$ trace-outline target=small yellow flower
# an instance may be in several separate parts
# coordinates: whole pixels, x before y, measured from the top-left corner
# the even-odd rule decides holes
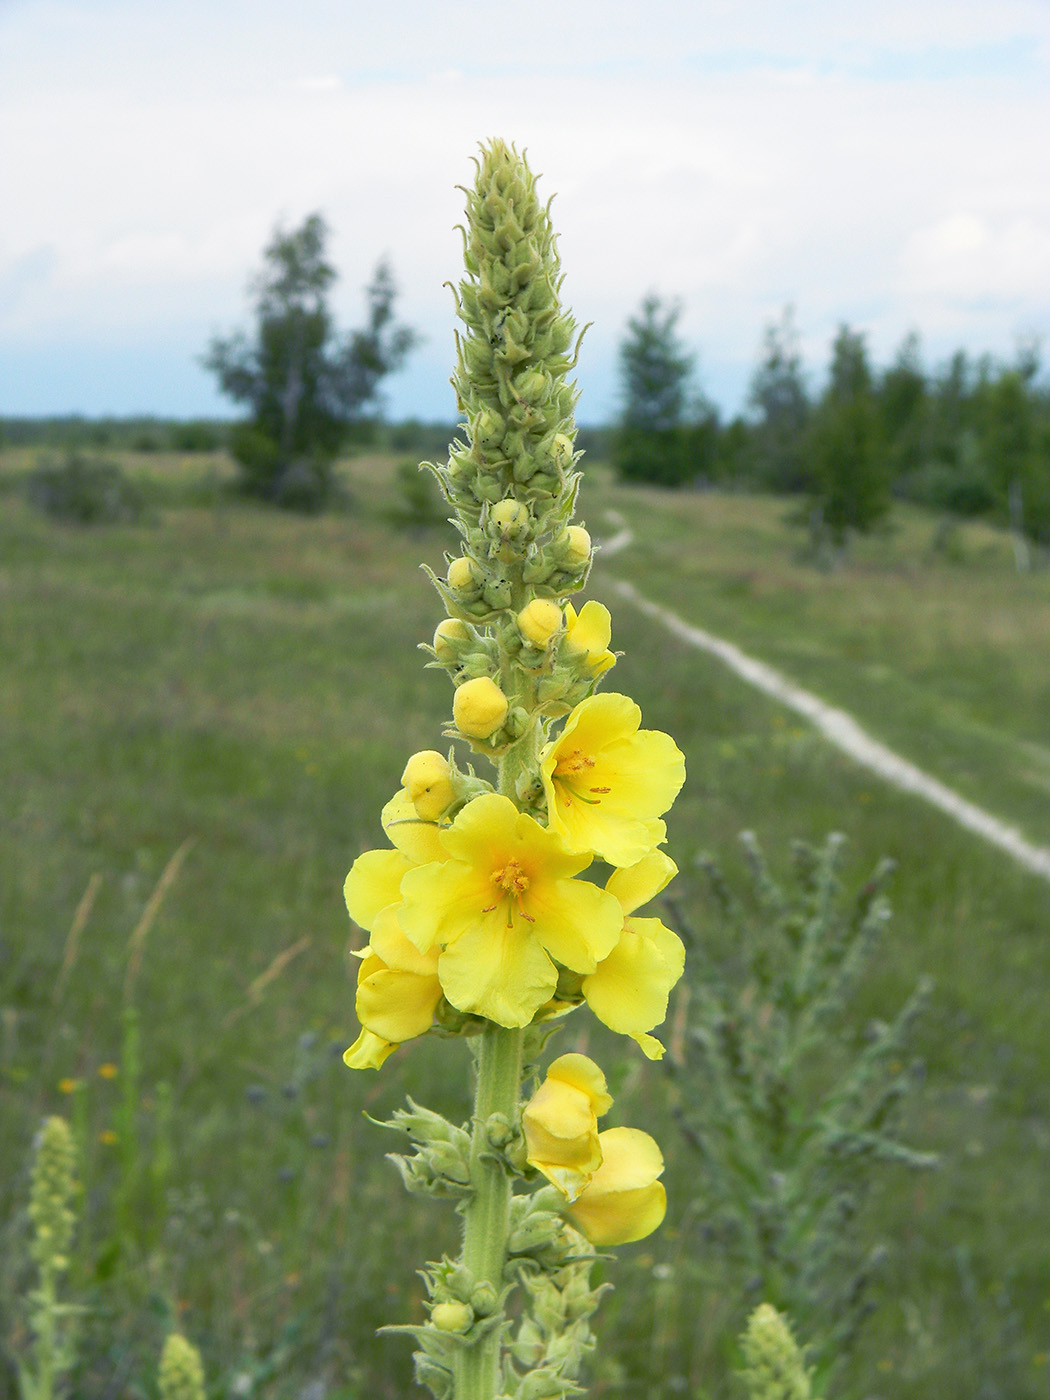
[[[541,757],[541,774],[548,802],[548,823],[571,850],[592,852],[615,866],[632,866],[666,839],[666,827],[658,817],[672,805],[685,778],[684,758],[671,737],[661,732],[639,729],[641,713],[636,703],[624,694],[604,693],[585,699],[570,713],[561,735],[547,746]]]
[[[565,616],[566,635],[563,650],[571,657],[579,658],[592,676],[597,677],[616,664],[616,655],[609,649],[611,638],[611,619],[608,609],[592,600],[585,603],[578,616],[571,603],[566,603]]]
[[[401,777],[401,781],[420,818],[426,821],[436,821],[455,799],[455,791],[452,781],[449,760],[438,751],[426,750],[415,753],[409,760]]]
[[[401,881],[400,925],[409,940],[423,953],[439,947],[438,974],[445,997],[456,1008],[513,1028],[526,1025],[555,992],[559,965],[583,973],[593,972],[616,944],[622,925],[622,912],[615,898],[591,883],[572,879],[591,862],[588,856],[568,851],[558,836],[524,814],[505,795],[485,794],[470,801],[439,838],[447,860],[410,870]]]
[[[500,728],[507,716],[509,705],[507,697],[497,684],[489,677],[481,677],[467,681],[456,690],[453,701],[453,715],[456,726],[465,736],[481,739],[487,739]]]
[[[98,1073],[100,1077],[109,1080],[116,1078],[118,1074],[118,1068],[115,1064],[107,1062],[102,1064],[98,1068]]]
[[[99,1132],[98,1139],[100,1143],[110,1146],[115,1145],[118,1141],[118,1135],[112,1130],[107,1129]]]
[[[80,1086],[80,1080],[67,1077],[60,1080],[57,1087],[61,1093],[68,1095],[74,1093]]]
[[[559,1057],[550,1065],[543,1083],[524,1108],[522,1117],[528,1161],[567,1196],[569,1201],[575,1201],[600,1165],[602,1159],[597,1128],[597,1117],[605,1113],[612,1104],[604,1075],[596,1063],[582,1054],[570,1053]]]
[[[552,599],[534,598],[516,615],[519,629],[525,639],[538,649],[544,649],[551,639],[564,625],[562,610]]]
[[[634,911],[664,889],[677,872],[677,866],[662,852],[656,850],[631,867],[614,871],[605,888],[619,900],[625,918],[619,941],[608,957],[583,981],[582,992],[595,1016],[616,1032],[633,1037],[650,1060],[663,1056],[663,1045],[648,1032],[665,1019],[669,992],[683,974],[685,950],[680,938],[657,918],[633,918]]]
[[[634,1242],[652,1233],[663,1220],[666,1210],[666,1193],[658,1178],[663,1172],[664,1163],[659,1147],[649,1134],[635,1129],[621,1127],[606,1130],[598,1135],[603,1161],[579,1197],[568,1209],[569,1218],[593,1245],[601,1247]]]

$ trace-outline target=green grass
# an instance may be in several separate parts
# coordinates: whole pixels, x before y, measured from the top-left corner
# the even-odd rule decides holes
[[[354,508],[310,521],[233,503],[221,489],[224,467],[124,457],[128,470],[155,483],[155,524],[76,531],[46,523],[21,504],[12,475],[27,465],[8,454],[0,526],[0,1182],[0,1219],[24,1202],[29,1141],[43,1112],[72,1112],[84,1156],[84,1213],[73,1282],[90,1304],[77,1394],[153,1395],[150,1365],[176,1316],[226,1394],[238,1376],[255,1377],[253,1395],[290,1398],[319,1377],[343,1397],[399,1397],[409,1392],[408,1346],[371,1335],[376,1325],[418,1315],[418,1265],[454,1243],[452,1212],[405,1197],[382,1154],[397,1145],[360,1115],[382,1116],[408,1093],[446,1112],[466,1113],[465,1047],[434,1041],[395,1056],[378,1076],[346,1072],[338,1056],[356,1033],[341,880],[358,851],[381,842],[377,815],[412,750],[439,744],[449,689],[414,647],[429,638],[441,611],[418,563],[439,564],[452,530],[409,537],[390,529],[391,461],[357,457],[344,472]],[[896,536],[867,542],[830,578],[797,564],[782,502],[622,491],[596,470],[584,486],[583,512],[596,532],[609,505],[628,516],[638,543],[596,571],[590,593],[611,603],[620,662],[609,684],[637,696],[649,726],[669,730],[686,752],[689,780],[668,824],[684,902],[705,923],[693,854],[711,848],[732,868],[738,830],[753,827],[775,861],[792,837],[847,833],[850,877],[859,881],[884,852],[899,860],[887,956],[863,992],[857,1022],[893,1012],[924,971],[935,975],[937,996],[919,1035],[929,1074],[904,1127],[908,1140],[945,1158],[935,1176],[884,1170],[869,1235],[891,1242],[875,1312],[844,1378],[842,1395],[1044,1396],[1050,1221],[1044,1186],[1050,1140],[1047,1076],[1050,888],[915,799],[886,789],[712,659],[674,642],[610,592],[613,575],[744,646],[856,714],[874,733],[1040,840],[1050,840],[1039,754],[1049,745],[1046,575],[1017,578],[1003,537],[975,528],[964,533],[965,565],[927,557],[932,521],[909,512]],[[572,1043],[596,1050],[617,1083],[620,1120],[653,1127],[668,1155],[669,1224],[608,1268],[618,1288],[603,1310],[594,1394],[652,1399],[692,1393],[718,1373],[717,1332],[743,1305],[689,1283],[709,1246],[691,1210],[697,1170],[667,1113],[664,1076],[579,1014]],[[186,840],[193,842],[145,938],[134,993],[142,1061],[136,1070],[124,995],[128,940],[164,867]],[[73,953],[66,941],[76,907],[96,874],[98,895]],[[9,1289],[21,1283],[14,1229],[3,1274]],[[55,984],[66,956],[73,970],[57,999]]]

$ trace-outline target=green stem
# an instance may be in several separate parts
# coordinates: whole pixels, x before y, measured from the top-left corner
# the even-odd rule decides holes
[[[497,1293],[501,1292],[507,1253],[511,1175],[504,1163],[496,1156],[487,1136],[486,1125],[490,1115],[499,1113],[513,1124],[518,1113],[523,1059],[524,1031],[490,1024],[478,1038],[477,1074],[470,1168],[474,1192],[466,1209],[462,1262],[477,1283],[489,1282]],[[498,1392],[501,1332],[496,1328],[473,1346],[463,1349],[457,1357],[455,1400],[492,1400]]]

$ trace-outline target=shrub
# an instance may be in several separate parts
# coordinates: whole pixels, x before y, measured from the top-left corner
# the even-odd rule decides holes
[[[26,495],[32,504],[51,518],[75,524],[132,523],[141,520],[146,512],[146,503],[141,491],[115,462],[72,451],[61,462],[46,458],[41,459],[27,478]]]

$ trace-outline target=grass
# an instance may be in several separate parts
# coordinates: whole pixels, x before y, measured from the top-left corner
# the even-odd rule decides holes
[[[162,1336],[175,1319],[202,1348],[217,1393],[289,1398],[323,1379],[329,1400],[403,1396],[409,1389],[408,1347],[372,1336],[375,1325],[418,1315],[417,1266],[453,1243],[452,1214],[404,1196],[382,1154],[392,1146],[360,1113],[382,1116],[408,1093],[448,1113],[466,1114],[465,1048],[436,1042],[395,1056],[378,1076],[346,1072],[338,1057],[356,1033],[341,882],[356,853],[379,842],[378,813],[412,750],[439,744],[448,688],[417,651],[441,614],[418,563],[438,565],[452,531],[407,536],[391,529],[392,462],[360,456],[344,472],[353,509],[309,521],[229,502],[221,461],[122,456],[127,471],[153,483],[156,523],[78,532],[31,515],[14,488],[26,460],[0,457],[0,788],[6,796],[0,851],[0,1218],[12,1217],[1,1281],[20,1286],[16,1208],[24,1201],[29,1143],[42,1113],[71,1114],[83,1156],[83,1216],[73,1282],[89,1304],[76,1394],[148,1396]],[[593,529],[611,506],[629,518],[637,543],[596,571],[590,592],[612,603],[619,662],[613,681],[685,749],[690,780],[668,823],[684,901],[703,931],[704,907],[691,859],[709,848],[732,870],[737,831],[753,827],[772,859],[786,860],[787,838],[844,830],[855,882],[886,852],[899,861],[887,958],[863,990],[857,1024],[892,1013],[926,971],[938,987],[919,1039],[928,1074],[904,1127],[907,1140],[945,1159],[936,1175],[884,1170],[867,1234],[891,1241],[874,1314],[843,1379],[843,1395],[1043,1396],[1050,1224],[1044,1186],[1050,1131],[1046,1068],[1050,888],[913,798],[886,789],[711,659],[666,637],[608,590],[614,574],[766,659],[856,714],[874,733],[1040,840],[1050,840],[1039,755],[1047,747],[1046,576],[1016,577],[1005,540],[980,528],[963,531],[964,565],[928,556],[931,520],[908,512],[897,535],[866,542],[839,573],[825,578],[796,563],[782,502],[627,491],[590,472],[582,502]],[[691,1205],[703,1183],[669,1116],[663,1073],[605,1035],[581,1013],[572,1038],[610,1068],[622,1121],[653,1127],[668,1155],[669,1225],[609,1269],[618,1289],[604,1310],[594,1394],[654,1400],[711,1386],[724,1364],[718,1338],[744,1305],[720,1294],[718,1266]],[[180,868],[142,935],[138,976],[127,992],[128,943],[166,867],[188,840]],[[71,948],[70,925],[88,888],[95,899]]]

